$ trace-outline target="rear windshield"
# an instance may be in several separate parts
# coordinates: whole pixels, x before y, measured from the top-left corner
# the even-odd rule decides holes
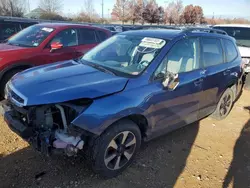
[[[35,26],[31,26],[21,31],[12,37],[7,41],[8,44],[13,45],[27,47],[36,47],[40,45],[55,29],[50,27],[47,27],[39,25],[33,25]]]
[[[217,26],[219,27],[214,27],[214,28],[223,30],[227,32],[228,34],[229,35],[235,38],[236,40],[237,45],[240,46],[246,47],[250,47],[250,28],[238,27],[221,27]]]

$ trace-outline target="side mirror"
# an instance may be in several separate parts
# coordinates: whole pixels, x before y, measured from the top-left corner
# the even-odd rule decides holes
[[[172,91],[175,90],[178,85],[179,85],[179,81],[178,74],[170,73],[172,72],[167,72],[164,79],[162,83],[164,87],[166,87],[170,90]]]
[[[63,48],[63,44],[62,44],[59,42],[55,42],[51,43],[51,48],[50,52],[52,52],[59,49]]]

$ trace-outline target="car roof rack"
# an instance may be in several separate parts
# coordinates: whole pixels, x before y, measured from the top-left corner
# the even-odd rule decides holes
[[[227,32],[224,31],[219,29],[205,28],[193,27],[195,28],[190,28],[184,29],[185,34],[187,32],[202,32],[213,33],[225,35],[228,35]]]

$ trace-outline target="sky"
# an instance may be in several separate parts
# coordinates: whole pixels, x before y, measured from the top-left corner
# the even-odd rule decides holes
[[[204,16],[212,17],[213,13],[216,17],[220,17],[225,18],[225,17],[230,18],[238,17],[243,18],[250,19],[250,0],[183,0],[184,7],[185,6],[189,4],[198,5],[202,7],[204,12]],[[83,0],[61,0],[63,3],[63,12],[66,16],[80,12],[83,6]],[[109,16],[116,0],[103,0],[104,3],[104,16],[107,17]],[[94,7],[96,11],[100,16],[101,14],[102,8],[101,4],[102,0],[93,0]],[[39,0],[29,0],[30,4],[30,8],[31,10],[37,8],[39,4]],[[171,0],[156,0],[159,6],[166,6],[167,3],[173,1]]]

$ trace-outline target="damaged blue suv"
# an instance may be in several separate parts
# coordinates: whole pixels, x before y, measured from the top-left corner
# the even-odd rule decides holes
[[[241,89],[241,79],[242,73],[241,58],[234,39],[230,37],[223,31],[208,29],[190,29],[185,31],[171,30],[147,30],[125,32],[114,36],[99,45],[90,51],[80,59],[62,62],[33,68],[17,74],[8,82],[5,91],[6,99],[1,105],[5,120],[11,129],[31,144],[37,150],[47,155],[61,151],[69,156],[82,153],[87,156],[95,172],[107,177],[114,177],[123,171],[132,161],[140,146],[142,141],[146,141],[199,120],[209,115],[219,120],[225,118],[229,113]]]

